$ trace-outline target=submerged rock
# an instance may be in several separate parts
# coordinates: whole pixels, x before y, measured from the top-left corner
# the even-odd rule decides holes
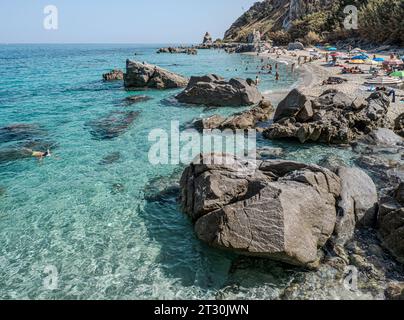
[[[123,111],[112,111],[108,116],[97,119],[86,124],[90,129],[90,133],[95,139],[102,140],[114,139],[125,133],[139,115],[139,112],[131,111],[127,112]]]
[[[401,182],[399,186],[390,191],[389,194],[384,197],[380,200],[379,217],[378,216],[379,229],[383,244],[400,262],[404,264],[404,182]]]
[[[11,162],[24,159],[29,158],[32,156],[32,152],[31,152],[27,149],[21,148],[15,149],[9,148],[11,149],[6,148],[8,149],[0,149],[0,164]]]
[[[115,163],[121,160],[122,156],[120,152],[114,152],[105,156],[100,162],[101,165],[110,165]]]
[[[233,130],[242,129],[251,129],[256,127],[257,123],[269,120],[273,112],[273,107],[269,101],[261,101],[258,106],[251,109],[234,115],[226,118],[218,115],[214,115],[208,118],[201,119],[197,120],[193,123],[193,126],[200,131],[207,129],[217,129],[222,130],[229,129]]]
[[[184,77],[154,65],[133,61],[127,60],[126,65],[126,73],[124,77],[125,83],[125,87],[128,89],[144,88],[165,89],[171,89],[185,87],[189,81]]]
[[[316,99],[311,101],[296,89],[291,91],[287,97],[280,103],[275,114],[275,123],[265,130],[264,136],[269,139],[273,139],[292,138],[297,139],[302,143],[310,141],[333,144],[346,144],[350,143],[380,127],[388,127],[388,123],[387,114],[390,101],[384,94],[379,92],[371,94],[367,100],[365,105],[349,97],[343,93],[333,89],[325,91],[321,96]]]
[[[0,197],[4,196],[6,193],[6,188],[2,187],[0,187]]]
[[[4,143],[16,141],[28,140],[37,138],[46,134],[46,132],[37,125],[33,124],[27,124],[21,123],[23,124],[15,124],[0,128],[0,143]]]
[[[147,101],[151,100],[152,98],[149,97],[144,95],[133,95],[135,96],[130,96],[125,98],[124,101],[127,105],[130,105]]]
[[[212,74],[200,77],[191,77],[191,78],[187,87],[183,92],[176,96],[177,100],[182,103],[207,105],[208,106],[244,106],[253,105],[259,103],[263,98],[253,80],[249,79],[246,80],[233,78],[227,81],[216,75]]]
[[[318,251],[331,237],[336,221],[336,200],[340,194],[340,178],[326,168],[289,161],[267,161],[259,162],[256,171],[245,173],[246,165],[237,160],[236,165],[192,164],[185,170],[181,179],[182,201],[182,210],[195,221],[195,231],[200,239],[214,247],[230,250],[245,255],[263,257],[305,267],[318,267]]]
[[[114,69],[107,73],[103,74],[103,77],[104,81],[112,81],[123,80],[124,78],[124,74],[122,70],[120,70]]]

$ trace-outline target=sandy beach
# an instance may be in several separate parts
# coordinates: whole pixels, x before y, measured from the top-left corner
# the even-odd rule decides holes
[[[268,58],[275,61],[279,61],[279,63],[286,63],[291,66],[294,62],[296,66],[296,70],[300,72],[302,76],[297,86],[305,95],[312,97],[317,97],[326,90],[331,89],[337,89],[351,96],[362,96],[366,98],[371,94],[364,84],[366,79],[370,77],[369,71],[372,65],[360,64],[360,68],[366,73],[362,74],[341,74],[341,67],[337,67],[329,66],[324,58],[298,65],[298,56],[305,56],[310,57],[310,52],[307,50],[281,51],[279,53],[261,53],[259,56],[263,58]],[[394,119],[404,111],[404,102],[399,100],[404,99],[404,88],[399,89],[395,88],[396,94],[396,102],[391,104],[389,115],[389,119]],[[275,105],[286,96],[289,90],[282,90],[265,95]],[[331,77],[338,77],[348,80],[342,84],[330,85],[323,85],[323,81]],[[381,54],[378,53],[377,56],[387,59],[390,54],[386,52]],[[319,51],[321,54],[326,52]],[[343,65],[352,66],[348,64]]]

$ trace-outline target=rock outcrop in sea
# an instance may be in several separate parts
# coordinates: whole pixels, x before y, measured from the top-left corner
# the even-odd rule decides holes
[[[212,106],[244,106],[253,105],[259,103],[263,98],[256,85],[252,79],[245,79],[233,78],[228,81],[221,77],[213,74],[204,76],[192,76],[186,89],[175,97],[177,100],[182,103]]]
[[[346,144],[350,143],[380,127],[389,127],[387,114],[390,102],[387,96],[379,92],[371,94],[367,99],[350,97],[343,93],[333,89],[325,91],[321,96],[313,100],[310,99],[296,89],[293,89],[284,100],[280,102],[276,111],[274,118],[274,124],[264,131],[264,136],[269,139],[275,139],[292,138],[297,139],[302,143],[312,141],[333,144]]]
[[[169,71],[154,65],[149,64],[136,61],[127,60],[126,65],[126,72],[124,76],[125,89],[151,88],[158,89],[171,89],[184,87],[188,84],[188,79],[182,76]]]
[[[211,45],[213,44],[213,40],[212,37],[209,32],[206,32],[206,33],[203,39],[202,44],[205,45]]]
[[[103,77],[104,81],[112,81],[123,80],[124,76],[124,74],[122,70],[120,70],[114,69],[107,73],[103,74]]]
[[[241,160],[229,155],[215,154],[202,155],[184,171],[180,182],[182,210],[193,220],[198,238],[213,247],[229,250],[243,255],[268,258],[294,265],[312,268],[318,268],[320,259],[319,250],[333,237],[337,226],[339,235],[344,234],[344,240],[350,240],[357,225],[367,225],[376,218],[375,195],[372,186],[358,190],[358,183],[372,181],[363,171],[344,168],[340,168],[338,175],[323,167],[284,160],[257,161],[255,169],[245,160]],[[343,214],[341,219],[340,213],[342,209]]]
[[[210,117],[202,119],[199,119],[193,122],[193,125],[197,130],[202,131],[206,129],[217,129],[222,130],[229,129],[233,130],[242,129],[251,129],[256,128],[256,125],[260,122],[268,121],[271,117],[273,113],[274,109],[270,101],[266,100],[263,100],[256,106],[249,110],[243,112],[237,113],[229,117],[225,117],[218,115],[214,115]]]
[[[197,55],[198,52],[196,48],[190,47],[165,47],[157,50],[157,52],[158,54],[163,53],[180,54]]]

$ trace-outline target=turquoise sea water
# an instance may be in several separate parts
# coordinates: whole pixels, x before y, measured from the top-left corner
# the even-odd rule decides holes
[[[153,128],[169,129],[171,120],[178,120],[182,126],[194,118],[214,113],[229,114],[235,112],[234,108],[211,110],[201,107],[187,107],[174,103],[171,97],[179,91],[125,92],[121,82],[103,83],[100,75],[114,67],[124,69],[126,58],[149,62],[188,76],[216,73],[225,77],[236,76],[255,78],[258,58],[253,56],[229,55],[219,51],[200,51],[198,56],[155,54],[157,46],[103,45],[0,45],[0,153],[0,299],[153,299],[178,299],[216,298],[230,280],[229,272],[234,256],[220,251],[210,249],[195,238],[191,223],[179,210],[173,196],[157,201],[152,198],[153,192],[177,179],[182,168],[171,166],[152,166],[148,161],[148,152],[151,145],[146,137]],[[271,298],[278,285],[288,281],[287,272],[276,267],[264,274],[250,270],[238,280],[243,282],[236,296],[240,298]],[[343,155],[345,151],[317,146],[302,146],[260,140],[259,144],[280,146],[286,149],[288,158],[317,162],[324,155],[339,152]],[[276,83],[271,75],[262,76],[261,91],[290,87],[296,83],[299,76],[290,74],[286,66],[280,65],[282,80]],[[42,150],[49,146],[55,155],[40,162],[31,158],[20,159],[21,152],[27,148]],[[111,139],[103,139],[103,126],[112,120],[123,122],[121,134]],[[121,100],[132,94],[146,94],[153,100],[129,106]],[[57,269],[57,289],[51,290],[45,285],[48,267]]]

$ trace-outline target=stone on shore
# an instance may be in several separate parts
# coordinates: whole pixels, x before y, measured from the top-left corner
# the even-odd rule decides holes
[[[222,130],[229,129],[233,130],[242,129],[252,129],[256,127],[257,123],[269,120],[274,110],[271,103],[269,101],[263,100],[255,107],[251,109],[234,115],[227,118],[218,115],[214,115],[210,117],[202,119],[197,120],[192,124],[197,130],[202,131],[206,129],[217,129]]]
[[[122,80],[124,79],[124,75],[123,71],[115,69],[116,70],[111,70],[110,72],[103,74],[103,77],[104,81],[113,81]]]
[[[172,89],[184,87],[187,85],[188,81],[185,77],[161,68],[157,66],[145,63],[134,61],[127,60],[126,67],[126,73],[124,77],[125,88],[130,89],[143,88],[166,89]]]
[[[256,170],[248,170],[244,162],[237,160],[233,165],[208,164],[191,164],[184,172],[180,183],[182,192],[182,210],[193,219],[197,236],[211,246],[232,251],[240,254],[268,258],[298,266],[317,268],[319,263],[318,249],[322,248],[332,235],[336,221],[336,201],[340,194],[340,178],[327,169],[318,166],[280,160],[258,162]],[[214,157],[223,159],[223,154]],[[204,155],[201,160],[206,160]]]
[[[333,144],[347,144],[355,141],[371,132],[375,129],[389,126],[387,114],[390,103],[389,98],[382,93],[372,93],[366,101],[367,102],[359,101],[350,97],[343,93],[333,89],[325,91],[321,96],[312,101],[306,96],[294,88],[284,100],[279,103],[274,119],[275,123],[265,130],[264,136],[269,139],[278,139],[289,138],[298,139],[302,144],[309,141]]]
[[[404,113],[400,114],[395,120],[394,127],[394,131],[399,135],[402,137],[404,137]]]
[[[383,246],[389,250],[397,259],[400,262],[404,264],[404,182],[401,182],[399,186],[390,191],[387,195],[380,200],[378,221],[380,234],[383,242]]]
[[[216,75],[211,74],[200,77],[191,77],[187,87],[183,92],[176,96],[177,100],[182,103],[212,106],[244,106],[253,105],[259,103],[263,98],[253,80],[249,79],[245,80],[237,78],[233,78],[227,81]]]
[[[305,49],[304,45],[300,42],[296,41],[297,42],[289,43],[288,46],[288,50],[303,50]]]

